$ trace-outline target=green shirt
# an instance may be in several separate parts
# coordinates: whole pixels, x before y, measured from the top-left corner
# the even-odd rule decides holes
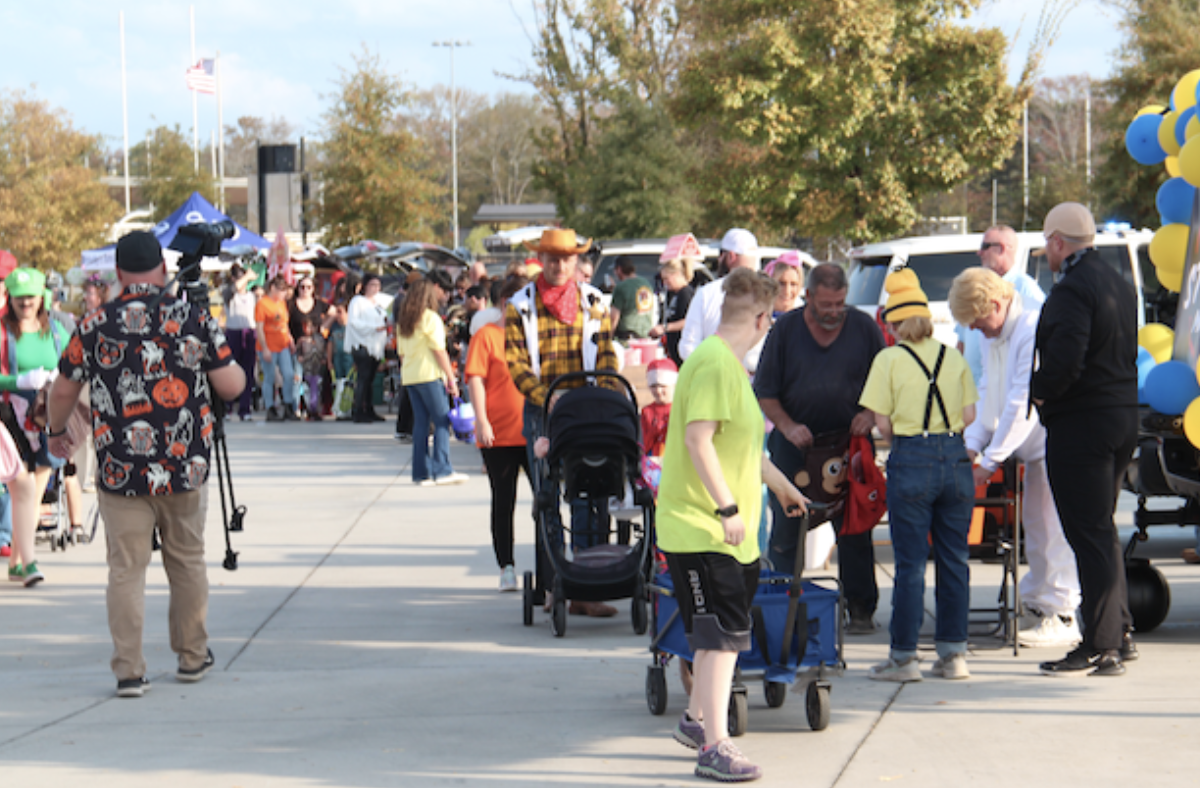
[[[657,515],[658,546],[665,551],[675,553],[714,552],[728,554],[744,565],[759,558],[758,533],[761,511],[764,420],[744,367],[722,338],[713,335],[702,342],[682,367],[674,397],[663,458]],[[744,540],[737,547],[725,544],[721,518],[714,513],[717,505],[703,485],[685,445],[686,425],[699,421],[719,422],[712,441],[727,485],[733,494],[746,530]]]
[[[613,291],[611,304],[613,308],[620,310],[619,324],[613,330],[619,337],[631,334],[639,338],[646,338],[652,325],[654,304],[654,294],[650,282],[639,276],[633,276],[619,283]]]
[[[37,369],[56,370],[60,352],[56,352],[55,338],[49,333],[34,332],[22,334],[15,342],[17,362],[14,368],[10,360],[9,373],[0,375],[0,391],[15,391],[18,373]],[[59,322],[51,320],[51,326],[58,339],[57,350],[65,350],[70,338],[69,333]],[[0,336],[0,341],[7,341],[7,328]]]

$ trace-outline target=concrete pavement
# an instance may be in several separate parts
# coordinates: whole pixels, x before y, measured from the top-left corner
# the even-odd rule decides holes
[[[0,775],[5,786],[423,786],[427,785],[666,786],[706,784],[691,775],[695,756],[669,738],[685,699],[672,669],[667,715],[651,717],[645,704],[646,638],[633,635],[625,602],[615,620],[570,619],[566,638],[554,639],[540,610],[532,628],[521,626],[520,594],[499,594],[488,526],[489,489],[475,449],[455,443],[454,464],[472,478],[460,487],[423,489],[408,481],[409,448],[393,441],[390,425],[230,423],[229,446],[239,503],[249,507],[245,533],[234,535],[241,569],[226,573],[215,488],[210,503],[210,636],[218,667],[199,685],[178,684],[167,640],[165,575],[155,558],[148,584],[146,651],[153,688],[142,700],[115,699],[104,607],[104,542],[40,556],[47,582],[35,589],[0,588]],[[1200,570],[1177,559],[1191,532],[1160,527],[1138,553],[1152,557],[1171,582],[1173,610],[1161,628],[1138,638],[1143,657],[1120,679],[1051,679],[1036,674],[1036,663],[1059,652],[980,650],[969,659],[973,677],[964,683],[931,680],[902,687],[869,682],[864,669],[886,655],[890,554],[885,544],[879,548],[880,632],[848,641],[846,675],[833,680],[832,723],[823,733],[809,731],[799,695],[770,710],[756,687],[751,689],[749,731],[737,744],[767,772],[760,786],[975,785],[1183,786],[1200,784],[1200,684],[1196,681],[1200,636]],[[518,508],[518,570],[532,567],[532,529],[525,490]],[[972,562],[975,604],[995,598],[999,569]]]

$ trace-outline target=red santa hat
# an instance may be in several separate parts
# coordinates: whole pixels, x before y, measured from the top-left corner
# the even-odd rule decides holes
[[[664,358],[655,360],[650,363],[647,368],[647,383],[649,386],[660,385],[675,386],[678,378],[678,368],[672,360]]]

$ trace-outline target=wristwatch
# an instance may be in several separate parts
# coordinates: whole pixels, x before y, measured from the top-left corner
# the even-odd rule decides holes
[[[733,517],[739,513],[738,505],[735,503],[723,508],[718,508],[715,510],[715,514],[723,518]]]
[[[54,438],[59,437],[67,433],[67,429],[65,425],[62,429],[57,431],[53,431],[48,422],[45,426],[45,435],[50,438]]]

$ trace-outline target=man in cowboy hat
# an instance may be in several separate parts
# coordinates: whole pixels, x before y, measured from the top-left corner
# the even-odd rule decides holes
[[[533,281],[509,300],[505,316],[506,356],[513,381],[526,400],[524,412],[525,430],[531,468],[536,468],[538,461],[533,452],[533,442],[543,433],[541,418],[549,383],[559,376],[574,372],[597,370],[617,371],[618,365],[613,346],[608,312],[597,289],[577,281],[576,272],[579,256],[590,248],[592,241],[577,239],[575,231],[568,229],[550,229],[544,231],[539,242],[525,245],[537,255],[542,269]],[[615,615],[615,608],[601,603],[571,602],[570,612],[595,616]],[[573,521],[586,517],[587,506],[572,505]],[[580,379],[555,390],[555,398],[565,389],[585,385]],[[534,472],[535,492],[542,476]],[[577,539],[576,548],[591,546]]]

